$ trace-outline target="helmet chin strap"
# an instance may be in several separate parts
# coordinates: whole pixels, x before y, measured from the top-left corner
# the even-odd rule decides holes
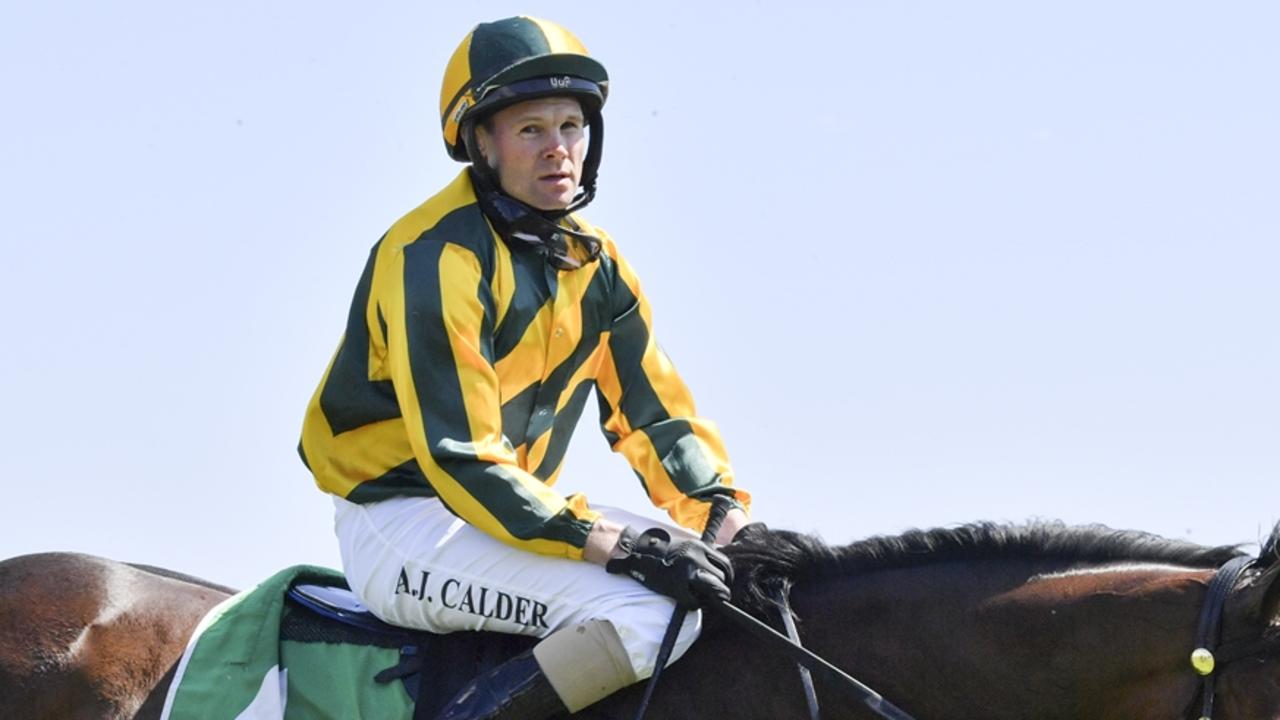
[[[535,250],[557,269],[572,270],[597,259],[602,244],[598,237],[582,232],[568,215],[585,206],[594,198],[603,137],[603,124],[599,112],[594,112],[590,121],[590,139],[583,171],[582,182],[573,202],[567,208],[554,210],[538,210],[502,191],[496,171],[479,151],[475,133],[475,122],[467,122],[463,129],[468,154],[472,162],[470,171],[481,209],[502,237],[509,243]],[[572,252],[571,240],[580,246],[585,253],[585,259]],[[565,220],[570,226],[561,225],[560,220]]]

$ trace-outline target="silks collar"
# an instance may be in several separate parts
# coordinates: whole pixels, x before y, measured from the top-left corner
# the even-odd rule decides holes
[[[469,171],[481,209],[500,236],[511,246],[532,250],[543,256],[547,262],[558,270],[574,270],[596,260],[601,250],[601,241],[597,237],[580,231],[580,227],[569,215],[563,215],[558,222],[496,188],[483,173],[477,172],[474,166]]]

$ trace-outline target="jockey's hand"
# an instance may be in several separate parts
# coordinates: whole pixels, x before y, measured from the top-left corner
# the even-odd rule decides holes
[[[690,608],[699,607],[713,601],[729,601],[733,575],[731,563],[724,554],[700,541],[691,539],[673,539],[665,529],[653,528],[640,533],[629,527],[623,531],[617,547],[618,555],[606,563],[606,570],[611,573],[629,575],[649,589],[672,598],[681,606]]]

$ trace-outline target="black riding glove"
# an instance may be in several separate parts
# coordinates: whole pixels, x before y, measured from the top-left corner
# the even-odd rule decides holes
[[[611,573],[629,575],[649,589],[672,598],[682,607],[699,607],[714,600],[729,601],[733,575],[731,563],[725,555],[698,540],[688,539],[672,539],[666,529],[654,528],[638,534],[632,527],[626,527],[622,533],[617,546],[627,554],[607,561],[606,570]]]

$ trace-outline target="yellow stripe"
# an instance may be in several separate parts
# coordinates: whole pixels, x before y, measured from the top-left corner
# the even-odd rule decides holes
[[[438,224],[443,217],[459,208],[476,204],[475,192],[473,188],[468,170],[464,169],[440,193],[427,200],[412,210],[395,223],[384,238],[380,253],[398,253],[403,246],[413,243],[425,232]]]
[[[524,335],[506,356],[497,360],[495,368],[509,399],[544,377],[545,355],[547,343],[547,330],[551,323],[551,304],[546,302],[531,322]]]
[[[597,390],[603,394],[607,403],[615,410],[610,418],[601,418],[601,422],[607,430],[617,435],[621,438],[631,434],[632,430],[627,419],[620,409],[622,390],[615,365],[612,356],[608,351],[610,332],[601,333],[601,342],[602,354],[599,365],[599,370],[596,378]]]
[[[404,422],[397,418],[365,426],[332,438],[330,454],[334,459],[333,468],[346,486],[341,493],[344,497],[362,482],[379,477],[389,469],[394,468],[414,458],[414,454],[407,437]]]
[[[569,359],[582,339],[582,305],[583,299],[600,264],[594,263],[589,273],[583,269],[572,271],[561,271],[558,275],[558,286],[555,300],[550,343],[548,347],[544,378],[565,361]]]
[[[540,465],[544,458],[549,445],[550,439],[553,433],[550,430],[541,434],[529,447],[526,460],[528,468],[536,468]]]
[[[440,110],[443,136],[449,145],[456,146],[461,144],[459,120],[468,107],[474,104],[474,98],[470,89],[458,96],[461,91],[472,83],[472,71],[470,67],[470,47],[474,34],[474,28],[451,57],[447,65],[441,91]]]
[[[450,303],[453,298],[473,298],[482,274],[478,258],[470,250],[454,244],[447,244],[440,254],[438,271],[444,319],[468,421],[471,441],[482,446],[493,444],[501,446],[501,421],[498,377],[481,351],[481,327],[484,320],[482,305],[477,302]],[[507,461],[514,462],[513,454]]]
[[[660,461],[656,450],[647,434],[643,432],[633,432],[623,438],[616,444],[614,449],[625,457],[632,466],[644,477],[650,498],[654,505],[665,510],[671,515],[674,505],[685,496],[677,488]]]
[[[540,28],[546,39],[552,53],[569,53],[583,55],[588,55],[587,49],[580,40],[566,29],[558,24],[547,20],[529,16],[524,16]]]
[[[556,413],[561,412],[572,398],[575,390],[582,383],[590,380],[597,375],[600,368],[603,364],[602,360],[605,355],[605,348],[599,344],[593,351],[574,372],[557,400]]]
[[[594,522],[601,517],[600,513],[590,508],[586,496],[581,494],[574,494],[568,498],[567,508],[574,517],[580,520],[584,520],[590,522]]]
[[[302,446],[317,486],[330,493],[345,497],[362,482],[379,477],[389,469],[399,466],[413,457],[402,419],[397,418],[366,425],[338,435],[334,434],[320,404],[320,396],[327,384],[333,365],[332,360],[308,405],[302,436]]]
[[[474,35],[474,28],[465,38],[450,58],[447,64],[442,85],[440,103],[440,112],[442,117],[452,109],[449,104],[459,92],[470,82],[472,73],[469,65],[470,53],[470,48]]]

